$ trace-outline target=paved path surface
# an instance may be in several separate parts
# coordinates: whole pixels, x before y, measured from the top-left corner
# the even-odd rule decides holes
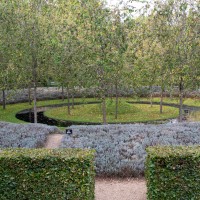
[[[144,179],[138,179],[134,178],[136,179],[120,179],[116,180],[108,179],[96,179],[95,188],[95,200],[146,200],[146,184]]]
[[[44,148],[59,148],[61,141],[64,135],[62,134],[51,134],[53,135],[49,135],[47,139],[46,144],[45,143]]]

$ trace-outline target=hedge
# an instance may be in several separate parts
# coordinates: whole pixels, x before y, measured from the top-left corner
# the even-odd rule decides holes
[[[94,170],[94,150],[68,149],[2,149],[0,152],[0,199],[3,200],[54,200],[94,200],[94,179],[95,175]]]
[[[146,170],[147,188],[147,195],[149,200],[195,200],[200,199],[200,146],[187,147],[185,146],[178,146],[174,147],[151,147],[147,148]]]

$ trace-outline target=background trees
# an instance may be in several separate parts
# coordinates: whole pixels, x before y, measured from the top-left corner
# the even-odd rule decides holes
[[[33,88],[34,94],[34,121],[37,122],[37,88],[39,84],[51,79],[59,83],[63,90],[63,101],[64,99],[64,92],[66,89],[68,100],[68,114],[70,114],[70,98],[74,96],[73,93],[75,87],[95,88],[97,95],[102,101],[102,121],[106,125],[106,100],[108,95],[116,97],[115,106],[115,118],[117,118],[119,101],[118,103],[119,91],[126,85],[128,88],[149,87],[152,101],[152,92],[153,86],[157,85],[161,87],[160,104],[160,113],[163,112],[162,105],[164,90],[171,90],[175,87],[179,86],[180,108],[180,122],[182,119],[182,108],[184,91],[190,89],[195,89],[199,87],[200,72],[199,21],[199,1],[176,0],[155,1],[154,6],[141,15],[133,15],[134,11],[127,7],[111,9],[107,7],[104,1],[96,0],[79,1],[49,0],[23,1],[11,0],[11,1],[0,1],[0,65],[1,69],[0,78],[0,88],[3,92],[3,106],[5,109],[5,90],[20,87],[26,87]]]
[[[21,59],[22,61],[21,66],[24,73],[24,80],[30,80],[33,88],[34,115],[34,122],[37,123],[37,92],[38,82],[42,81],[46,77],[45,73],[47,69],[48,59],[48,55],[51,55],[48,46],[50,43],[50,30],[53,25],[50,20],[52,16],[50,12],[51,5],[47,2],[43,0],[35,0],[37,1],[25,2],[20,2],[18,6],[20,10],[18,21],[18,24],[20,28],[22,38],[20,38],[21,42],[20,46],[21,48]]]
[[[68,113],[70,116],[70,93],[73,98],[74,87],[79,85],[77,80],[79,71],[80,70],[82,54],[83,54],[82,47],[80,28],[81,24],[79,14],[80,9],[81,11],[81,3],[78,1],[59,1],[56,5],[54,12],[54,27],[52,27],[53,35],[53,39],[54,47],[52,59],[53,61],[51,69],[52,73],[52,79],[58,82],[62,88],[62,100],[64,100],[64,92],[66,87],[68,103]]]
[[[198,36],[194,30],[199,26],[197,21],[198,17],[197,10],[199,9],[197,5],[198,1],[192,1],[192,2],[184,0],[179,1],[170,0],[163,2],[158,2],[155,6],[153,16],[154,14],[153,25],[160,28],[153,28],[157,31],[153,34],[155,34],[159,42],[162,46],[163,55],[159,61],[164,64],[161,69],[161,78],[164,71],[164,75],[169,74],[165,77],[170,77],[169,81],[174,83],[172,84],[179,87],[179,95],[180,100],[179,117],[181,122],[183,115],[182,110],[184,89],[188,89],[197,84],[197,81],[192,82],[198,77],[199,65],[194,63],[194,57],[198,48],[199,42]],[[169,85],[169,83],[165,83],[165,85]],[[160,83],[161,87],[162,89],[162,83]],[[195,85],[191,84],[195,82]]]
[[[11,89],[13,89],[16,85],[16,80],[19,80],[17,74],[16,66],[17,66],[17,43],[15,36],[17,34],[15,34],[17,29],[16,24],[16,20],[13,11],[16,7],[16,5],[11,2],[6,2],[2,1],[1,3],[0,1],[0,88],[2,92],[3,107],[5,110],[6,106],[6,90]]]

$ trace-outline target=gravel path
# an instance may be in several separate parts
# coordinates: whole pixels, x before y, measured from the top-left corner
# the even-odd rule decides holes
[[[135,179],[137,178],[133,179],[96,179],[95,188],[95,200],[146,200],[146,184],[144,179]]]
[[[61,141],[64,135],[62,134],[51,134],[53,135],[49,135],[46,142],[44,146],[44,148],[59,148]]]
[[[97,178],[95,182],[95,200],[146,200],[146,184],[144,179],[101,179]],[[60,134],[53,134],[48,136],[47,141],[44,147],[45,148],[59,148],[62,139],[64,135]]]

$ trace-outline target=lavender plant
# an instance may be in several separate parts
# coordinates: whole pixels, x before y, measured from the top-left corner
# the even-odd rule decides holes
[[[61,146],[62,147],[79,148],[96,149],[96,170],[98,175],[106,174],[107,175],[133,176],[137,176],[144,173],[144,164],[146,156],[146,152],[145,150],[148,146],[163,145],[196,145],[200,144],[200,123],[182,123],[180,124],[147,125],[142,124],[132,125],[117,125],[95,126],[72,126],[73,132],[71,136],[67,135],[63,138]]]
[[[17,147],[28,148],[35,148],[42,145],[46,141],[47,135],[55,132],[59,132],[58,128],[56,127],[39,124],[16,124],[4,122],[0,122],[0,148],[13,148]]]

